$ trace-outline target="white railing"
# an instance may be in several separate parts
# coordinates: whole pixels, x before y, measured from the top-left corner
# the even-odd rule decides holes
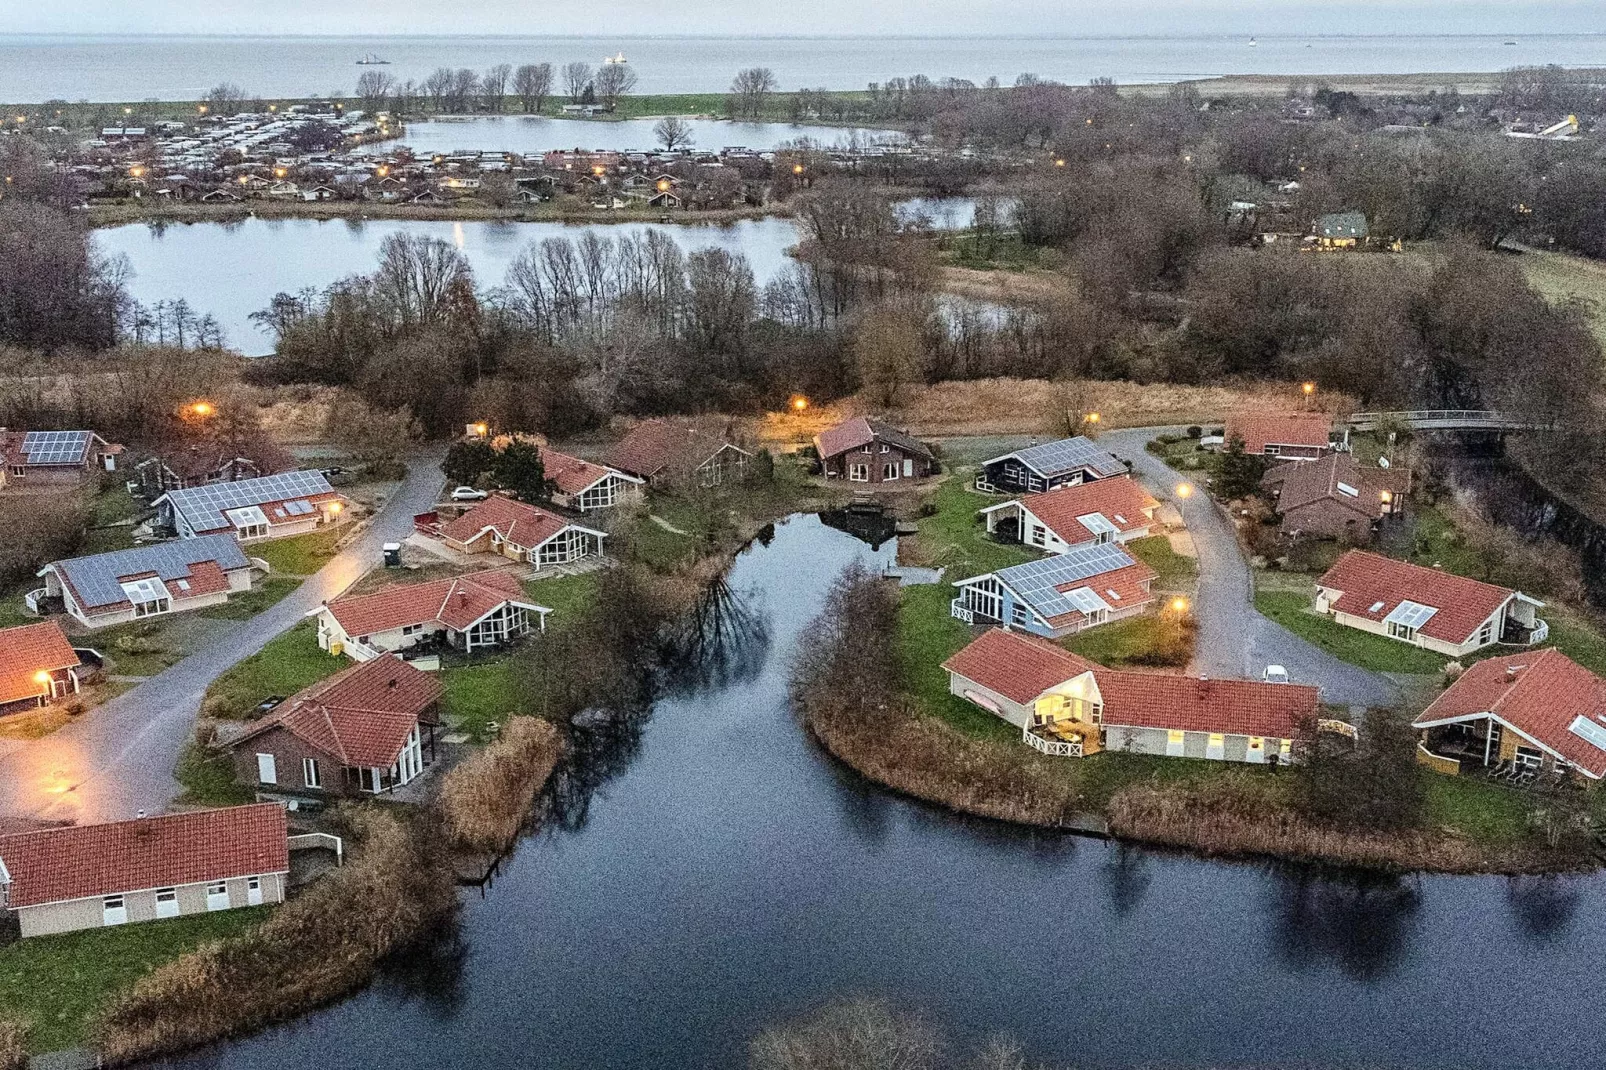
[[[1053,740],[1040,736],[1028,730],[1023,730],[1023,740],[1029,745],[1047,756],[1056,757],[1083,757],[1083,747],[1081,741]]]
[[[1549,636],[1549,629],[1548,622],[1541,620],[1536,620],[1535,624],[1531,630],[1526,641],[1528,645],[1532,645],[1546,641]]]
[[[968,607],[964,605],[962,598],[956,598],[951,601],[951,616],[966,624],[974,624],[974,612]]]
[[[24,598],[25,605],[30,614],[41,615],[41,604],[48,596],[48,588],[40,588],[28,592]]]
[[[985,477],[979,476],[974,480],[974,488],[977,492],[984,493],[997,493],[996,489]]]
[[[337,859],[337,865],[343,865],[343,842],[340,837],[327,833],[316,832],[288,836],[288,846],[291,851],[310,849],[323,849],[333,851]]]

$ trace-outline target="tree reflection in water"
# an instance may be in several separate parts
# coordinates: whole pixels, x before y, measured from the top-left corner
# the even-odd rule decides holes
[[[1333,870],[1293,865],[1273,867],[1279,881],[1274,884],[1277,946],[1284,961],[1301,968],[1331,961],[1356,980],[1376,980],[1386,976],[1399,964],[1411,938],[1421,906],[1421,891],[1413,879],[1387,874]]]
[[[771,629],[766,615],[757,608],[751,598],[734,590],[722,575],[705,586],[692,609],[674,625],[663,658],[663,679],[670,692],[684,695],[725,688],[754,680],[766,665],[771,643]]]
[[[1119,917],[1125,917],[1139,905],[1152,880],[1146,866],[1148,854],[1145,850],[1116,841],[1103,867],[1106,887],[1112,910]]]
[[[1548,876],[1536,877],[1511,877],[1506,884],[1505,894],[1517,922],[1517,930],[1537,943],[1552,943],[1565,932],[1570,925],[1578,905],[1578,883],[1563,877]]]
[[[439,927],[430,931],[422,941],[398,952],[383,963],[383,983],[389,996],[419,1008],[433,1020],[446,1021],[456,1016],[464,1004],[463,976],[469,948],[462,938],[455,913]]]

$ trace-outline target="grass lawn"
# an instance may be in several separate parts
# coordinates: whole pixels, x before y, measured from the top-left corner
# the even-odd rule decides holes
[[[220,807],[245,804],[254,801],[254,791],[237,781],[233,765],[227,753],[212,753],[192,740],[186,746],[174,771],[174,776],[185,789],[178,801],[183,804]]]
[[[259,703],[271,696],[288,696],[350,664],[346,659],[323,651],[317,644],[315,621],[306,620],[272,640],[260,651],[231,668],[216,680],[208,690],[203,705],[203,712],[216,717],[232,719],[245,719]]]
[[[88,1020],[113,996],[126,990],[149,971],[206,943],[243,932],[265,920],[271,907],[232,910],[160,921],[27,939],[0,950],[0,1015],[31,1023],[29,1050],[38,1053],[85,1045]]]
[[[591,602],[599,579],[599,572],[587,572],[582,574],[527,580],[524,584],[525,591],[533,601],[552,610],[547,622],[548,629],[560,628],[576,618],[582,609]]]
[[[900,644],[908,690],[921,708],[929,714],[940,717],[965,734],[973,737],[1012,740],[1018,738],[1018,730],[996,717],[948,692],[948,673],[941,667],[942,662],[970,641],[970,630],[948,613],[952,592],[947,583],[904,588],[901,592],[899,619]]]
[[[1307,593],[1290,591],[1258,590],[1255,596],[1255,606],[1262,614],[1301,637],[1345,661],[1373,671],[1427,674],[1440,672],[1450,658],[1385,637],[1342,626],[1309,611],[1311,600]]]
[[[260,580],[250,591],[232,595],[226,603],[198,611],[201,616],[211,619],[246,620],[273,606],[298,588],[302,581],[297,577],[281,575],[269,575]]]
[[[164,628],[162,618],[150,618],[99,630],[76,641],[102,652],[112,661],[111,671],[118,675],[137,676],[152,676],[179,662],[187,653],[172,642]]]
[[[1133,540],[1124,546],[1133,556],[1147,564],[1158,573],[1157,586],[1163,590],[1175,590],[1190,589],[1198,571],[1196,560],[1179,554],[1172,549],[1169,538],[1163,534]]]
[[[658,496],[651,501],[648,512],[636,516],[621,534],[625,556],[659,570],[670,571],[692,559],[704,545],[709,524],[709,514],[693,502]],[[672,531],[657,520],[655,516],[677,530]]]
[[[1146,450],[1164,460],[1166,464],[1177,471],[1188,472],[1200,472],[1214,476],[1220,468],[1220,455],[1216,450],[1199,450],[1197,440],[1183,438],[1173,442],[1167,442],[1162,439],[1154,439],[1145,446]],[[1211,429],[1201,428],[1206,431]]]
[[[268,563],[275,574],[307,576],[315,573],[337,553],[336,544],[343,532],[341,527],[329,527],[302,535],[248,545],[245,549],[248,556],[260,558]]]
[[[1586,258],[1559,253],[1539,252],[1523,255],[1521,262],[1529,283],[1553,304],[1576,299],[1583,305],[1587,321],[1604,351],[1606,351],[1606,265]]]
[[[970,471],[956,471],[933,492],[930,503],[936,510],[935,514],[918,520],[918,544],[922,558],[933,565],[949,565],[949,576],[955,579],[976,575],[1036,559],[1037,555],[1018,545],[994,542],[987,536],[984,523],[977,515],[979,510],[1004,500],[968,490]]]
[[[1423,827],[1449,827],[1476,841],[1491,844],[1514,843],[1529,838],[1528,820],[1531,798],[1518,791],[1467,776],[1447,776],[1421,768],[1425,793]]]
[[[1193,634],[1176,620],[1159,614],[1148,614],[1094,628],[1067,638],[1062,644],[1074,653],[1110,668],[1137,665],[1184,667],[1191,658],[1193,647]],[[1155,660],[1163,650],[1169,655],[1162,660]]]
[[[480,660],[468,665],[445,668],[442,673],[444,692],[441,704],[444,718],[452,729],[469,731],[478,742],[488,739],[486,725],[492,720],[505,725],[512,714],[526,710],[532,697],[519,686],[513,657],[500,657],[493,660]]]

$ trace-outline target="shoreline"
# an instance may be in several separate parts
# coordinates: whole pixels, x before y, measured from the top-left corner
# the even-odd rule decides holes
[[[390,204],[362,201],[277,201],[263,199],[222,204],[156,203],[148,209],[141,201],[90,207],[84,214],[91,229],[103,229],[137,223],[187,224],[240,222],[251,218],[328,220],[347,219],[595,224],[600,223],[650,223],[660,225],[716,225],[793,215],[789,209],[763,208],[719,209],[705,211],[547,208],[525,205],[514,207]]]

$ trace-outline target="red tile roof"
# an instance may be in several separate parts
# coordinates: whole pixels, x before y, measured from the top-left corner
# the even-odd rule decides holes
[[[287,872],[289,868],[286,817],[281,805],[269,803],[152,817],[130,821],[42,830],[0,837],[0,858],[10,875],[9,905],[15,908],[136,891]]]
[[[1103,698],[1103,724],[1295,739],[1308,735],[1318,711],[1318,693],[1315,687],[1224,679],[1208,680],[1177,675],[1124,672],[1101,667],[1040,638],[1024,633],[992,628],[945,662],[944,668],[1026,706],[1050,688],[1091,671]]]
[[[1404,599],[1439,610],[1418,629],[1423,635],[1456,645],[1467,641],[1498,608],[1516,591],[1360,550],[1348,551],[1316,582],[1319,587],[1343,592],[1332,605],[1337,611],[1372,621],[1383,621]]]
[[[1096,513],[1101,514],[1123,533],[1143,528],[1152,523],[1152,512],[1159,504],[1137,481],[1126,475],[1068,486],[1022,498],[1020,503],[1068,544],[1075,545],[1093,540],[1094,533],[1077,521],[1078,517]]]
[[[47,688],[34,678],[41,671],[54,672],[80,665],[80,659],[55,620],[0,629],[0,704],[21,700],[47,693]]]
[[[568,526],[571,522],[556,514],[502,495],[492,495],[440,529],[446,538],[461,543],[469,543],[488,528],[495,530],[503,540],[527,549],[539,546]]]
[[[1278,465],[1263,478],[1263,486],[1280,488],[1276,509],[1283,514],[1327,499],[1367,520],[1376,519],[1382,510],[1381,493],[1393,495],[1408,491],[1409,469],[1395,470],[1361,466],[1350,454],[1335,452],[1304,464]],[[1351,494],[1339,489],[1340,483],[1353,488],[1357,493]]]
[[[665,473],[694,471],[731,443],[727,439],[690,425],[664,420],[646,420],[633,427],[615,447],[610,458],[610,465],[638,477],[651,478]]]
[[[1419,728],[1490,714],[1598,779],[1606,774],[1606,751],[1570,729],[1577,718],[1585,718],[1606,734],[1606,682],[1553,648],[1485,659],[1475,663],[1431,703],[1413,724]]]
[[[468,627],[508,601],[528,602],[519,579],[507,570],[487,570],[458,577],[390,587],[372,594],[342,597],[327,603],[326,608],[349,636],[361,636],[427,622],[438,621],[457,631]]]
[[[1262,453],[1267,444],[1278,445],[1328,448],[1330,444],[1331,417],[1324,413],[1311,412],[1283,414],[1243,412],[1230,416],[1226,422],[1224,437],[1229,444],[1235,438],[1243,440],[1245,451],[1252,454]]]
[[[1153,602],[1154,596],[1148,586],[1159,575],[1143,561],[1136,561],[1131,565],[1087,577],[1081,580],[1057,585],[1056,590],[1063,594],[1084,587],[1089,588],[1109,605],[1113,611]],[[1078,609],[1050,618],[1049,623],[1057,628],[1086,616]]]
[[[229,744],[236,747],[272,728],[281,727],[315,747],[337,758],[343,765],[370,768],[386,768],[396,762],[416,722],[430,719],[429,712],[444,691],[438,677],[414,668],[395,656],[387,654],[352,666],[297,693],[252,729]]]
[[[579,494],[606,477],[610,472],[610,468],[550,449],[542,448],[541,454],[546,478],[552,481],[559,492],[568,495]]]
[[[882,421],[871,417],[856,416],[820,433],[814,440],[821,459],[828,458],[881,441],[895,446],[915,456],[931,457],[931,451],[924,443]]]

